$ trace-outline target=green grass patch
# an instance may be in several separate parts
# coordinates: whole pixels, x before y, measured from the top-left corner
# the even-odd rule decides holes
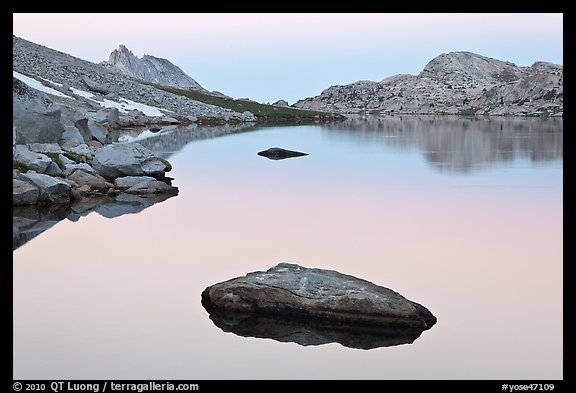
[[[475,116],[477,111],[480,109],[476,108],[470,108],[468,109],[463,109],[458,112],[458,115],[465,116]]]
[[[156,88],[162,90],[208,104],[233,110],[240,113],[248,111],[254,114],[259,120],[272,121],[303,121],[326,120],[345,120],[344,116],[338,114],[316,111],[305,110],[289,107],[279,107],[271,105],[258,103],[253,101],[216,96],[199,91],[182,89],[158,85],[156,84],[149,84]],[[208,123],[210,119],[201,119]]]
[[[59,168],[63,171],[65,170],[65,166],[61,160],[58,153],[50,152],[42,152],[42,154],[44,154],[49,157],[50,157],[51,160],[57,164]]]
[[[86,157],[80,154],[75,153],[71,152],[64,152],[63,155],[73,161],[77,163],[85,163],[86,161]]]
[[[17,169],[18,170],[22,173],[25,173],[32,169],[27,165],[17,160],[13,159],[13,169]]]

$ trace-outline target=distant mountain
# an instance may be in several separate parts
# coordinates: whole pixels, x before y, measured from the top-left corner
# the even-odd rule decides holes
[[[330,86],[318,96],[298,101],[292,106],[304,109],[328,111],[343,113],[370,112],[392,114],[436,114],[533,116],[546,115],[563,116],[563,66],[544,62],[537,62],[529,67],[519,67],[512,63],[491,58],[468,52],[451,52],[439,56],[430,61],[419,75],[396,75],[378,82],[368,81],[361,81],[342,86]]]
[[[189,89],[198,90],[206,92],[204,88],[179,68],[166,59],[160,58],[145,54],[142,58],[138,58],[129,50],[124,45],[120,45],[118,49],[113,50],[110,55],[108,60],[100,63],[108,68],[141,80],[167,86],[185,89]]]
[[[13,71],[36,80],[40,85],[44,84],[53,89],[58,90],[68,98],[56,97],[57,101],[67,101],[61,103],[79,110],[91,112],[101,110],[105,98],[120,105],[128,105],[126,99],[136,104],[144,104],[165,112],[169,116],[181,117],[193,122],[205,120],[231,122],[256,121],[256,117],[245,109],[241,112],[224,107],[203,102],[178,94],[145,83],[114,68],[110,65],[106,66],[81,59],[59,51],[13,36]],[[180,89],[184,92],[188,91],[201,98],[208,94],[204,92]],[[76,90],[83,91],[85,95],[80,95]],[[95,96],[88,99],[87,94]]]

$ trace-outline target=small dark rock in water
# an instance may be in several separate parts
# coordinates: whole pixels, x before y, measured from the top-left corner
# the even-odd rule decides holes
[[[346,346],[365,349],[377,347],[411,343],[425,330],[430,329],[436,322],[436,317],[426,308],[389,289],[355,277],[330,270],[307,268],[295,264],[281,263],[263,272],[255,272],[210,286],[202,292],[202,302],[214,323],[225,331],[229,331],[243,336],[266,337],[282,341],[292,341],[304,345],[316,345],[328,342],[338,342]]]
[[[309,154],[300,152],[288,150],[276,147],[270,148],[266,150],[256,153],[261,156],[266,157],[273,160],[277,160],[295,157],[305,156]]]

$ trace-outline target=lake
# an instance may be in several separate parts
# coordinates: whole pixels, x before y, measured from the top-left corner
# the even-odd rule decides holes
[[[61,220],[13,251],[13,379],[401,379],[521,379],[532,380],[563,379],[563,119],[422,117],[396,116],[392,117],[358,117],[341,123],[288,126],[173,129],[140,141],[168,159],[179,194],[134,213],[109,218],[94,212],[75,220]],[[265,270],[282,262],[340,271],[389,288],[428,308],[439,321],[409,344],[363,349],[350,348],[337,343],[305,346],[268,338],[245,337],[217,328],[202,305],[199,296],[207,286],[254,271]],[[274,161],[255,154],[274,146],[309,153],[305,156]]]

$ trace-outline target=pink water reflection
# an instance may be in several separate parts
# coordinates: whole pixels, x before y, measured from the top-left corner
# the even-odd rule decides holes
[[[470,187],[450,186],[417,188],[398,182],[370,182],[361,189],[319,179],[312,169],[299,183],[284,188],[290,171],[281,179],[265,182],[258,176],[237,179],[225,177],[226,168],[183,178],[176,168],[180,158],[174,156],[175,174],[181,194],[139,213],[108,219],[92,214],[75,223],[63,221],[14,252],[14,378],[56,379],[61,378],[273,379],[561,379],[563,375],[563,295],[563,202],[561,192],[544,187],[528,189],[512,183],[509,187]],[[439,323],[410,345],[362,351],[345,348],[335,344],[312,347],[236,336],[216,329],[200,303],[200,292],[209,285],[256,270],[265,270],[281,261],[337,270],[386,286],[431,309]]]

